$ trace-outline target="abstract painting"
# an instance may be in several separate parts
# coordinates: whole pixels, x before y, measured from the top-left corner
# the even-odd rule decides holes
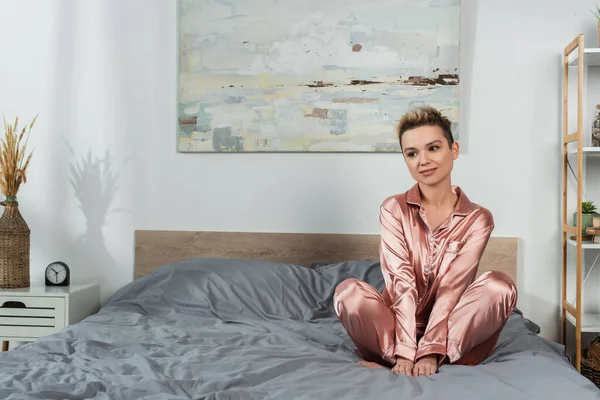
[[[177,149],[183,152],[399,152],[395,130],[400,116],[411,107],[426,104],[436,107],[452,121],[453,136],[459,140],[459,56],[460,0],[305,0],[301,2],[289,0],[180,0],[178,12],[179,37]]]

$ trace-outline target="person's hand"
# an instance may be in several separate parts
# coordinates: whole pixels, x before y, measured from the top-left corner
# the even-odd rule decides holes
[[[396,363],[392,369],[392,372],[397,375],[402,374],[408,376],[412,376],[412,373],[414,365],[413,361],[399,357],[398,357],[396,361]]]
[[[434,374],[437,370],[438,358],[436,354],[433,354],[422,357],[415,363],[412,373],[413,376],[428,376]]]

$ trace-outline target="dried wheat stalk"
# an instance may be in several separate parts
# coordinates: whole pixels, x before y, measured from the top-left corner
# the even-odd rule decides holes
[[[4,119],[5,136],[0,141],[0,188],[7,198],[15,198],[19,189],[20,185],[26,182],[26,171],[31,159],[33,151],[25,158],[26,148],[30,132],[37,118],[37,115],[30,124],[25,126],[18,135],[18,116],[15,120],[14,124],[9,126]]]

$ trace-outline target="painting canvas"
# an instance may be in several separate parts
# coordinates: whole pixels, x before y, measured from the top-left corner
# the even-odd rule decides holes
[[[426,104],[439,108],[452,122],[453,135],[459,140],[459,56],[460,0],[305,0],[301,2],[286,0],[180,0],[178,10],[179,39],[177,148],[181,152],[395,152],[400,151],[395,131],[400,116],[411,107]]]

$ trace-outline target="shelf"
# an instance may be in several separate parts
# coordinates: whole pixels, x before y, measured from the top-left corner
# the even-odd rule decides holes
[[[600,244],[585,242],[582,243],[582,248],[585,249],[596,249],[600,250]],[[568,243],[573,246],[576,246],[577,244],[576,240],[568,239]]]
[[[600,48],[584,48],[584,66],[600,66]],[[572,52],[569,56],[569,66],[576,66],[578,58],[578,50]]]
[[[593,332],[600,333],[600,314],[582,314],[581,323],[581,332]],[[575,326],[575,318],[571,314],[567,312],[567,320]]]
[[[582,150],[584,157],[600,157],[600,147],[583,147]],[[573,155],[577,155],[578,152],[576,148],[575,149],[571,149],[568,154],[571,156]]]
[[[583,194],[582,181],[586,180],[585,170],[577,169],[573,170],[573,156],[579,157],[577,146],[581,146],[582,150],[580,162],[586,170],[588,164],[595,164],[600,158],[600,148],[592,147],[591,130],[592,120],[584,115],[590,112],[591,105],[585,105],[578,103],[576,108],[569,107],[568,98],[569,93],[575,92],[580,100],[587,100],[588,94],[587,82],[592,71],[591,67],[600,67],[600,46],[585,48],[584,35],[579,33],[563,47],[563,54],[568,53],[566,61],[567,67],[563,73],[563,78],[560,86],[564,88],[562,92],[562,109],[565,121],[586,120],[586,127],[578,126],[576,130],[571,126],[568,132],[563,132],[563,146],[567,142],[566,156],[562,156],[562,166],[565,170],[570,169],[578,183],[578,193]],[[574,287],[574,297],[578,295],[583,302],[583,289],[595,266],[600,257],[600,243],[588,242],[581,242],[581,251],[593,252],[595,257],[594,263],[586,273],[582,283]],[[581,227],[575,227],[575,231],[565,220],[568,235],[563,245],[563,253],[570,247],[574,247],[577,253],[575,264],[579,273],[584,275],[583,255],[577,245],[577,241],[572,239],[574,230],[579,236]],[[582,332],[600,333],[600,313],[582,313],[579,321]],[[563,285],[569,286],[567,282],[568,278],[569,259],[564,258],[562,265],[562,270],[564,279]],[[561,325],[565,331],[567,322],[575,326],[577,321],[567,310],[565,321]],[[566,300],[566,291],[563,291],[561,303],[562,307],[574,311],[574,307]],[[575,366],[577,371],[581,371],[581,353],[576,353],[575,358]],[[562,206],[563,212],[568,206],[566,191],[562,193]],[[571,177],[568,173],[563,175],[562,186],[566,188]],[[577,348],[581,346],[582,337],[576,334],[575,340]],[[586,43],[595,45],[597,38],[593,37]],[[567,345],[565,336],[562,344]],[[576,79],[569,79],[573,74]],[[583,278],[579,276],[578,283]]]

